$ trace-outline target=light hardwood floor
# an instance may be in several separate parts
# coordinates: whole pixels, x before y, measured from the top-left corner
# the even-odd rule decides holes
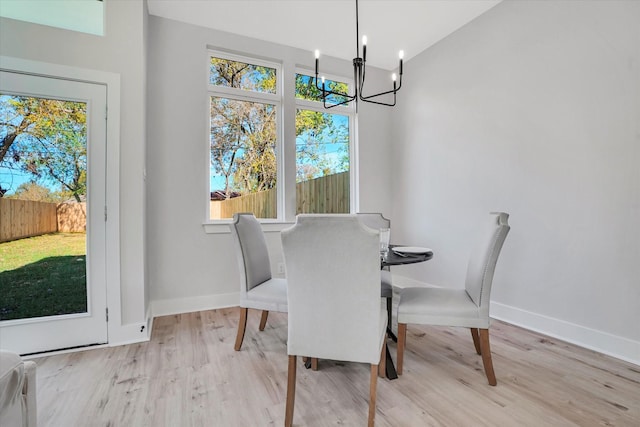
[[[258,333],[259,313],[251,309],[244,343],[240,353],[233,348],[239,309],[230,308],[155,318],[151,342],[37,358],[37,386],[39,425],[60,427],[85,426],[223,426],[221,427],[283,426],[287,378],[287,314],[271,313],[265,330]],[[640,367],[500,322],[495,321],[490,331],[494,365],[498,383],[497,387],[489,387],[468,329],[408,326],[404,375],[393,381],[382,379],[378,381],[376,426],[640,426]],[[369,381],[369,365],[322,361],[317,373],[299,366],[294,417],[294,426],[365,426],[367,418]],[[394,360],[396,346],[390,343]]]

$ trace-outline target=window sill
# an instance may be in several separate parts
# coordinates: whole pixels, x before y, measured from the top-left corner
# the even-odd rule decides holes
[[[221,221],[214,223],[202,223],[203,227],[206,234],[223,234],[230,233],[230,225],[232,221],[225,222]],[[261,224],[262,228],[265,233],[279,232],[294,225],[294,222],[263,222]]]

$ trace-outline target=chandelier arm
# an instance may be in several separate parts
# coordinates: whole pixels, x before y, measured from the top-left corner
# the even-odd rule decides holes
[[[325,95],[321,97],[324,98],[325,98],[329,95],[339,96],[344,98],[348,98],[350,100],[348,101],[352,101],[357,97],[354,95],[350,95],[345,93],[326,90],[324,91]],[[320,90],[322,90],[321,87]]]
[[[395,98],[395,95],[400,89],[402,85],[402,76],[400,76],[399,86],[395,87],[391,90],[386,91],[371,95],[365,96],[363,94],[362,90],[361,90],[359,98],[360,99],[364,101],[381,96],[393,93]],[[382,104],[385,105],[389,105],[387,104]],[[395,105],[395,100],[394,103]]]
[[[339,96],[350,99],[347,102],[353,101],[356,97],[356,95],[350,95],[347,93],[338,92],[330,90],[329,90],[318,85],[318,78],[316,73],[315,80],[315,87],[324,94],[320,97],[323,99],[327,97],[329,95]]]
[[[357,99],[357,93],[352,96],[344,93],[327,90],[323,87],[319,87],[317,84],[317,75],[316,78],[316,83],[315,85],[318,90],[322,91],[322,95],[321,98],[323,102],[323,108],[328,109],[338,106],[346,104],[353,101]],[[327,99],[328,95],[332,95],[341,97],[346,99],[341,102],[333,104],[327,104]]]
[[[379,105],[390,106],[395,106],[396,104],[396,95],[394,92],[394,98],[393,103],[388,103],[376,101],[374,101],[370,99],[360,98],[363,102],[371,103]],[[379,95],[374,95],[374,97],[377,96]]]
[[[396,91],[392,90],[388,90],[390,91],[382,92],[380,93],[367,96],[360,96],[359,99],[364,101],[382,96],[390,94],[394,94],[394,96],[397,92],[397,89]]]
[[[339,106],[347,104],[353,101],[353,99],[348,99],[339,103],[333,104],[327,104],[326,99],[325,97],[323,100],[323,107],[326,109],[330,109]]]
[[[385,95],[393,93],[394,95],[399,91],[401,86],[398,86],[397,88],[376,94],[371,95],[367,96],[363,96],[361,92],[359,98],[360,99],[364,101],[368,99],[374,98]]]
[[[345,98],[345,100],[338,103],[332,104],[334,103],[327,104],[331,106],[336,106],[346,104],[355,100],[356,96],[351,96],[345,95],[338,93],[332,93],[333,95],[338,96]],[[326,102],[327,96],[323,97],[325,98],[322,98],[324,104],[327,105]],[[324,108],[328,108],[330,107],[326,107]]]

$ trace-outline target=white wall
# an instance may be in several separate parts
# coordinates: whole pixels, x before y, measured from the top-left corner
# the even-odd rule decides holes
[[[359,116],[360,211],[382,211],[392,219],[396,242],[432,246],[437,252],[432,262],[396,271],[418,280],[458,286],[463,279],[469,238],[475,222],[489,210],[510,211],[512,228],[496,273],[492,315],[640,363],[640,174],[640,2],[517,1],[503,3],[406,64],[404,86],[395,110],[361,104]],[[311,53],[153,17],[146,18],[145,3],[136,1],[106,1],[106,37],[99,37],[5,19],[0,19],[0,55],[119,73],[122,85],[120,166],[122,326],[145,323],[149,298],[160,312],[177,312],[237,303],[238,274],[229,234],[206,234],[203,229],[207,147],[206,46],[222,47],[242,53],[280,59],[286,64],[311,65]],[[278,232],[267,234],[273,266],[283,258]],[[350,62],[325,60],[329,72],[351,75]],[[372,88],[379,87],[389,76],[372,69]],[[144,174],[145,160],[148,174],[146,208]]]
[[[239,273],[228,227],[223,227],[223,233],[206,234],[203,226],[208,189],[209,170],[208,133],[208,47],[282,62],[285,73],[284,88],[292,94],[294,89],[294,70],[296,66],[313,67],[313,53],[153,16],[149,16],[147,191],[147,232],[149,280],[154,315],[239,304]],[[390,213],[388,162],[389,118],[379,107],[366,106],[360,109],[360,133],[359,172],[361,183],[361,208]],[[325,57],[322,61],[323,72],[350,77],[354,73],[350,61],[341,61]],[[279,232],[266,233],[274,273],[283,257]],[[290,115],[284,118],[284,138],[292,141],[295,137],[295,119]],[[389,81],[389,75],[373,69],[367,72],[373,88],[382,80]],[[285,162],[295,162],[294,151],[285,154]]]
[[[120,239],[121,243],[119,289],[121,307],[110,307],[110,312],[121,314],[111,317],[111,322],[119,321],[121,327],[117,336],[109,335],[110,342],[146,338],[146,330],[141,335],[139,325],[147,323],[146,312],[147,298],[144,291],[144,196],[143,179],[145,124],[144,73],[144,51],[143,42],[145,6],[142,1],[105,1],[106,23],[104,37],[86,34],[8,19],[0,18],[0,55],[120,74],[121,87],[120,124],[120,177],[119,200],[121,212],[120,219]]]
[[[435,249],[435,259],[423,265],[407,268],[401,272],[418,280],[462,287],[468,254],[468,242],[475,223],[489,211],[500,210],[511,213],[512,230],[505,243],[494,280],[492,315],[640,364],[640,1],[506,1],[405,64],[406,91],[394,115],[393,206],[394,232],[404,243],[427,245]]]

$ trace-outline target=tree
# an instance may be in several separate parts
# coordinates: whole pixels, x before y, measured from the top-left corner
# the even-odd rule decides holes
[[[299,182],[348,170],[349,159],[348,146],[349,131],[347,126],[337,119],[335,114],[310,110],[298,109],[296,116],[296,180]],[[321,101],[321,91],[317,89],[314,77],[297,74],[296,79],[296,97],[303,99],[315,101]],[[348,86],[344,83],[329,80],[325,83],[330,91],[348,93]],[[335,144],[339,147],[339,154],[337,159],[332,161],[326,154],[324,147]],[[331,102],[340,102],[342,98],[330,95]]]
[[[275,124],[275,109],[273,105],[257,102],[241,101],[218,97],[211,97],[211,163],[215,171],[225,177],[225,192],[228,198],[233,190],[243,193],[259,191],[275,187],[277,176],[275,152],[276,133]],[[211,58],[211,82],[216,85],[271,93],[275,92],[275,69],[216,58]]]
[[[243,156],[237,160],[237,167],[234,174],[234,183],[240,186],[241,190],[252,192],[262,191],[271,188],[275,188],[277,180],[277,165],[275,152],[276,130],[275,109],[272,105],[264,104],[252,104],[244,122],[244,128],[247,132],[246,144]]]
[[[20,169],[33,175],[35,179],[41,179],[59,184],[63,190],[68,191],[78,202],[86,192],[86,103],[10,95],[0,95],[0,165],[15,169]]]
[[[32,141],[35,149],[25,153],[23,161],[23,169],[36,177],[55,182],[60,185],[61,189],[69,193],[78,202],[82,201],[81,196],[86,195],[86,134],[85,125],[69,121],[67,118],[60,118],[46,131],[47,137]]]
[[[7,197],[10,198],[14,198],[18,199],[54,203],[60,202],[63,200],[63,196],[59,193],[52,193],[50,189],[40,185],[33,181],[23,183],[18,186],[13,195]]]
[[[211,121],[210,133],[211,165],[216,175],[224,177],[225,192],[227,199],[234,190],[243,194],[275,188],[277,180],[276,142],[276,111],[274,106],[263,102],[243,101],[228,98],[223,96],[211,96],[210,111]],[[299,181],[348,170],[348,127],[333,119],[335,114],[299,109],[296,115],[296,132],[297,180]],[[276,73],[272,68],[212,57],[210,64],[210,83],[216,86],[233,88],[265,93],[276,93]],[[320,93],[309,76],[296,75],[296,97],[316,101],[320,100]],[[339,158],[335,159],[326,155],[325,148],[335,142],[340,147]],[[327,85],[332,90],[347,92],[348,88],[344,83],[328,81]],[[334,96],[333,102],[340,102]]]

